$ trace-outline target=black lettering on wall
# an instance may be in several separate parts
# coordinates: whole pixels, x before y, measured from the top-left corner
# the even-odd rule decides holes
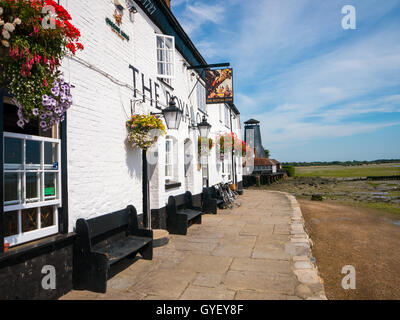
[[[159,96],[157,88],[158,89],[160,87],[158,83],[156,82],[154,83],[155,91],[155,99],[156,103],[155,101],[156,108],[161,110],[162,108],[158,105],[159,101],[160,94]]]
[[[145,86],[144,74],[142,72],[142,84],[143,102],[147,101],[146,100],[146,91],[150,93],[150,103],[151,107],[153,104],[153,100],[152,102],[153,97],[152,92],[152,81],[150,78],[149,81],[150,86],[148,87]]]
[[[129,68],[132,69],[133,74],[133,78],[134,94],[135,99],[137,97],[136,88],[137,90],[136,79],[136,73],[139,74],[139,70],[134,67],[131,65],[130,64]]]

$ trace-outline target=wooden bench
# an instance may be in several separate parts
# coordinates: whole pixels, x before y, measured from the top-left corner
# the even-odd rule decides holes
[[[191,193],[187,192],[182,196],[175,197],[171,195],[168,200],[167,209],[167,228],[170,234],[186,235],[188,227],[192,224],[201,224],[202,220],[202,208],[193,206],[193,198]]]
[[[79,219],[76,224],[76,230],[77,236],[74,251],[74,288],[78,290],[87,290],[102,293],[106,293],[108,275],[110,267],[117,262],[129,256],[135,257],[138,252],[145,260],[152,260],[153,252],[153,231],[139,228],[136,208],[129,205],[126,209],[87,220],[83,219]]]
[[[214,187],[204,188],[203,191],[203,209],[204,213],[214,214],[218,214],[217,213],[218,208],[222,209],[224,206],[224,202],[223,198],[219,193],[217,189],[213,186]]]

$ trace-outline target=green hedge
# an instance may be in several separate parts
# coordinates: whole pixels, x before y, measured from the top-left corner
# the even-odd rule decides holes
[[[287,173],[289,177],[294,177],[295,175],[295,167],[290,165],[283,166],[283,169],[286,170]]]

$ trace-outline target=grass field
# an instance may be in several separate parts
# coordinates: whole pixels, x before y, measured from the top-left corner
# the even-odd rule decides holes
[[[372,176],[387,176],[400,175],[400,167],[398,163],[396,164],[368,165],[354,166],[347,167],[345,166],[322,166],[300,167],[296,167],[296,176],[303,177],[317,177],[352,178]]]

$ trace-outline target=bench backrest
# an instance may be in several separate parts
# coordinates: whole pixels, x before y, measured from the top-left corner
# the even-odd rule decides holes
[[[171,214],[172,214],[181,209],[188,209],[193,207],[193,198],[191,192],[186,192],[183,196],[181,195],[176,197],[172,196],[170,196],[168,200],[167,211]]]
[[[107,233],[114,230],[123,230],[138,229],[137,212],[135,206],[128,206],[127,208],[118,211],[94,218],[86,220],[84,219],[79,219],[77,222],[77,228],[76,232],[85,234],[86,233],[90,240],[99,236]]]

